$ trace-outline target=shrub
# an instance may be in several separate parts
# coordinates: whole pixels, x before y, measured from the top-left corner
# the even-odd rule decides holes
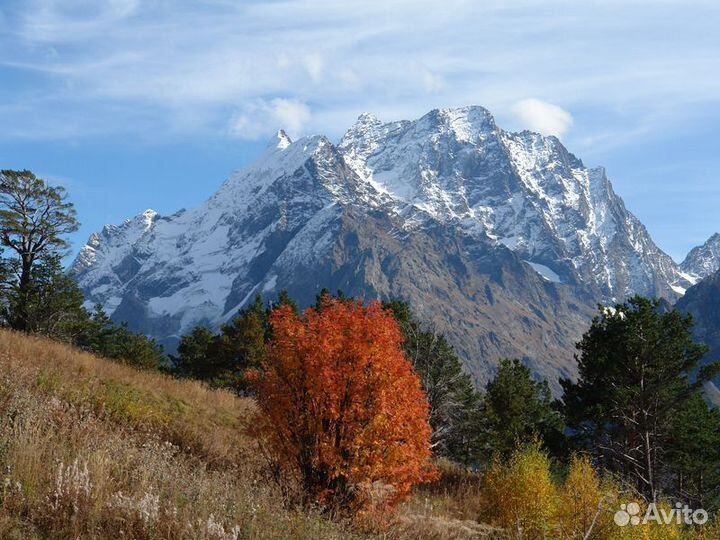
[[[484,488],[485,494],[484,515],[491,523],[516,534],[523,539],[529,540],[553,537],[550,533],[554,527],[554,518],[556,513],[558,493],[552,479],[550,460],[546,452],[542,450],[539,442],[534,442],[516,450],[506,464],[496,459],[486,475]]]
[[[567,476],[559,491],[557,510],[557,521],[561,538],[585,538],[588,533],[592,532],[591,538],[608,538],[614,527],[612,512],[619,508],[617,487],[608,481],[603,481],[593,465],[590,457],[586,455],[572,456]]]
[[[359,302],[327,299],[319,309],[311,308],[299,317],[290,306],[282,306],[271,314],[272,338],[263,368],[253,379],[264,420],[261,431],[272,459],[285,472],[295,477],[301,486],[308,502],[317,502],[329,509],[350,512],[367,509],[380,498],[382,506],[390,506],[407,497],[413,485],[430,479],[434,474],[429,465],[431,429],[428,420],[428,403],[418,378],[402,350],[402,334],[392,315],[375,302],[366,308]]]

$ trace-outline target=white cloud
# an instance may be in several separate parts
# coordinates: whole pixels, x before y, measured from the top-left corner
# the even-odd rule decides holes
[[[305,67],[311,78],[314,83],[319,83],[322,78],[324,67],[324,60],[322,56],[318,54],[311,54],[304,57],[303,62]]]
[[[426,69],[427,70],[423,70],[422,77],[424,86],[427,92],[433,93],[442,91],[445,87],[445,83],[442,77]]]
[[[273,133],[282,128],[292,137],[296,137],[301,134],[303,129],[311,118],[310,108],[303,102],[292,99],[275,98],[271,100],[257,99],[248,102],[235,114],[230,123],[229,132],[232,136],[243,139],[258,139],[269,136]]]
[[[534,98],[519,100],[512,108],[514,113],[522,124],[528,129],[547,135],[553,135],[561,138],[573,124],[573,117],[569,112],[559,106]]]

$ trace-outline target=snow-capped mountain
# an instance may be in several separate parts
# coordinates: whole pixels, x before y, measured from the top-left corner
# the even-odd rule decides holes
[[[459,109],[436,110],[413,122],[382,123],[370,115],[362,115],[341,141],[339,148],[348,164],[378,191],[411,206],[419,223],[428,218],[454,222],[471,234],[484,234],[514,251],[546,277],[553,280],[594,285],[601,297],[611,299],[638,293],[654,296],[672,296],[682,293],[689,284],[670,257],[656,247],[643,225],[625,207],[621,199],[615,194],[603,168],[588,169],[554,137],[545,137],[533,132],[510,133],[499,129],[488,111],[480,106]]]
[[[681,270],[697,279],[702,279],[720,270],[720,233],[715,233],[702,245],[692,249],[680,266]]]
[[[90,303],[102,303],[115,319],[123,320],[171,345],[198,323],[216,327],[233,316],[258,292],[271,297],[284,287],[305,306],[323,286],[361,297],[400,297],[409,300],[424,319],[448,334],[479,383],[489,377],[501,356],[519,356],[546,378],[572,374],[572,344],[582,334],[597,301],[610,301],[638,293],[675,299],[690,284],[670,257],[657,248],[641,223],[624,207],[602,168],[588,169],[556,139],[529,132],[509,133],[499,128],[488,111],[480,107],[434,110],[417,120],[386,123],[364,113],[336,146],[322,135],[292,141],[281,131],[255,163],[227,179],[215,195],[198,208],[163,217],[149,211],[119,226],[109,226],[92,236],[71,267]]]

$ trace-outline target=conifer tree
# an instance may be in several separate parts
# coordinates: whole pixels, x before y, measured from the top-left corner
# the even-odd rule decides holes
[[[60,256],[54,253],[47,253],[35,260],[32,278],[24,288],[19,287],[18,282],[13,281],[6,291],[5,304],[3,308],[3,318],[8,325],[14,328],[22,328],[26,331],[43,335],[66,342],[72,342],[81,334],[89,316],[83,307],[84,297],[74,280],[66,275],[63,269]]]
[[[219,358],[217,351],[218,336],[205,326],[197,326],[188,334],[182,337],[177,349],[177,355],[174,359],[177,372],[184,376],[204,380],[209,380],[215,377],[219,369],[216,362]]]
[[[673,311],[661,313],[659,302],[640,297],[635,297],[612,308],[602,308],[578,346],[579,381],[562,380],[564,409],[577,441],[607,467],[631,477],[648,500],[655,501],[663,488],[672,489],[665,481],[673,476],[669,460],[674,453],[677,458],[684,453],[682,446],[688,443],[685,437],[679,437],[673,420],[677,412],[689,406],[704,382],[717,372],[718,364],[710,364],[698,370],[699,363],[707,351],[705,346],[694,343],[692,339],[692,319]]]
[[[217,340],[216,349],[219,359],[218,363],[222,370],[215,375],[215,383],[221,386],[230,387],[240,393],[245,393],[248,388],[245,379],[246,370],[259,367],[265,357],[265,346],[266,332],[264,314],[252,307],[242,311],[231,323],[223,326]]]
[[[484,429],[483,440],[487,454],[508,458],[519,444],[526,444],[538,438],[542,441],[548,450],[557,453],[562,449],[564,424],[561,414],[553,408],[551,392],[546,381],[540,382],[533,380],[530,370],[520,361],[503,359],[494,379],[488,383],[482,406],[482,413]]]
[[[714,408],[710,408],[700,393],[694,393],[688,401],[673,413],[670,439],[668,445],[667,460],[674,482],[673,490],[677,496],[691,503],[694,508],[717,509],[720,505],[720,411]]]
[[[49,186],[45,181],[37,177],[30,171],[2,170],[0,174],[0,239],[4,248],[17,259],[17,276],[16,291],[12,324],[15,329],[26,331],[31,330],[29,316],[33,271],[38,260],[45,255],[61,250],[67,246],[66,235],[76,231],[79,225],[76,218],[76,212],[65,191],[62,187]]]
[[[291,297],[287,289],[283,289],[279,291],[277,303],[274,307],[287,306],[291,307],[294,312],[298,313],[298,307],[295,301]]]
[[[177,371],[182,375],[207,381],[214,386],[230,388],[239,393],[247,393],[248,386],[245,380],[245,372],[249,369],[259,367],[265,357],[265,343],[269,336],[268,312],[265,308],[262,296],[258,294],[251,305],[244,309],[229,323],[222,326],[218,335],[203,326],[197,327],[189,334],[183,336],[178,347],[178,355],[174,359]]]
[[[86,317],[78,334],[73,341],[76,346],[105,358],[112,359],[142,369],[166,369],[168,361],[163,352],[163,348],[152,339],[143,334],[131,331],[126,323],[117,324],[110,319],[100,305],[96,305],[92,314]]]

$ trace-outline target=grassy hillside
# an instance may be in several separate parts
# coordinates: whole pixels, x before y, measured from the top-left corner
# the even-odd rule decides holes
[[[218,540],[263,539],[434,539],[489,538],[494,532],[475,523],[479,501],[476,477],[449,473],[442,484],[427,487],[401,508],[395,522],[383,533],[362,533],[351,527],[284,505],[281,491],[269,480],[255,442],[242,433],[254,410],[252,401],[190,381],[180,381],[155,373],[143,372],[86,354],[58,343],[0,330],[0,472],[3,476],[0,504],[0,539],[169,539]]]

